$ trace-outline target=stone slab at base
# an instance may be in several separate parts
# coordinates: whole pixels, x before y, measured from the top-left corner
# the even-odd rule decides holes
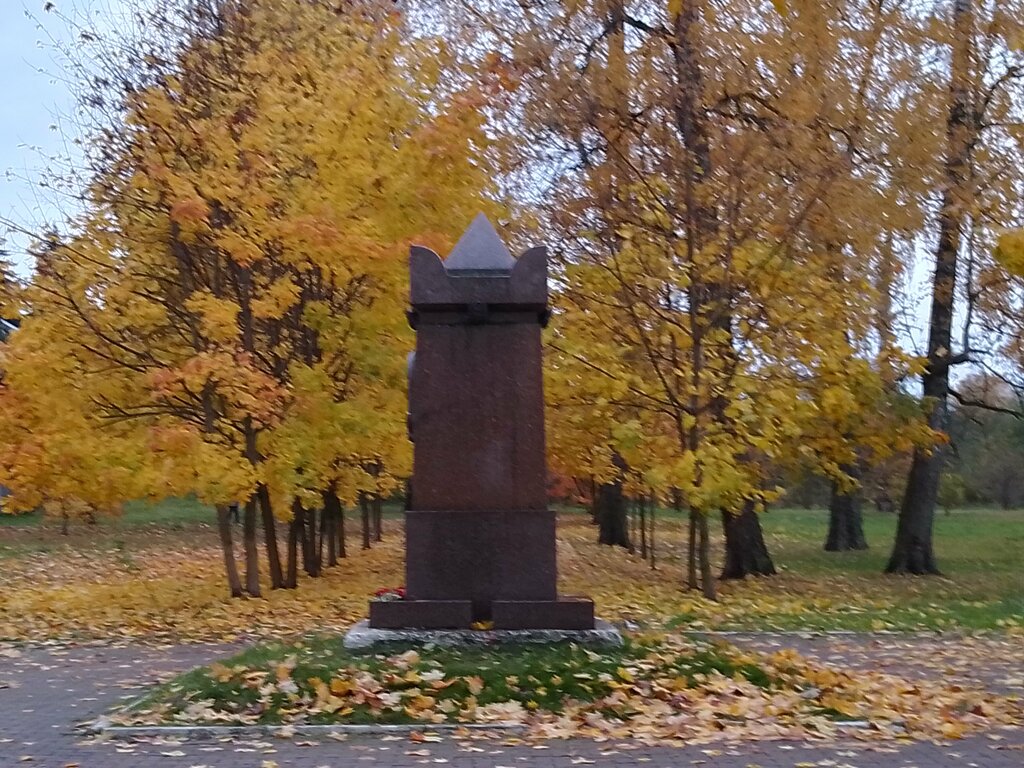
[[[350,650],[364,649],[387,645],[422,646],[430,644],[444,647],[533,643],[553,643],[566,641],[588,646],[620,646],[623,642],[621,632],[608,622],[597,618],[594,629],[579,630],[547,629],[494,630],[482,631],[459,629],[454,630],[406,629],[383,629],[371,628],[367,620],[361,621],[351,627],[344,637],[344,646]]]
[[[529,629],[586,630],[595,628],[594,603],[588,598],[562,596],[555,600],[538,601],[534,600],[496,600],[492,602],[492,619],[497,630],[508,630]]]

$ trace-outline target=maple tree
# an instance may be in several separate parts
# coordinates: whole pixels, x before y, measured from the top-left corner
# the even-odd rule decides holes
[[[402,17],[387,3],[368,0],[337,9],[332,2],[225,0],[218,2],[165,2],[139,14],[147,34],[95,52],[92,69],[119,86],[115,111],[87,137],[91,178],[86,211],[77,221],[75,235],[45,254],[25,295],[32,312],[23,340],[11,351],[25,384],[15,388],[43,399],[73,387],[80,396],[63,401],[71,418],[117,424],[152,467],[130,475],[144,486],[109,483],[112,493],[122,498],[192,492],[217,507],[231,593],[244,592],[234,565],[228,505],[233,498],[244,501],[245,593],[260,595],[257,521],[262,519],[272,587],[287,586],[274,523],[299,511],[289,537],[291,562],[309,514],[328,500],[354,505],[362,492],[387,493],[407,471],[409,448],[404,436],[404,350],[411,343],[402,312],[405,254],[412,238],[441,249],[479,206],[488,187],[485,166],[475,158],[484,139],[471,93],[444,82],[445,51],[435,39],[402,37]],[[48,338],[47,360],[29,360],[30,342]],[[14,447],[10,459],[16,474],[28,460]],[[74,434],[66,423],[52,421],[53,433]],[[90,485],[87,472],[65,481]],[[107,423],[92,440],[108,440]]]
[[[523,204],[554,231],[562,259],[550,345],[549,398],[552,402],[552,446],[559,471],[604,482],[654,490],[663,501],[678,492],[692,513],[705,592],[713,594],[706,549],[708,516],[721,511],[727,542],[723,577],[773,573],[756,511],[779,494],[771,474],[797,454],[839,482],[854,483],[849,458],[864,439],[882,446],[893,423],[866,417],[880,402],[865,395],[913,370],[911,358],[872,337],[878,294],[873,268],[896,258],[884,246],[920,219],[919,208],[893,217],[890,165],[922,147],[902,128],[914,125],[916,102],[890,100],[893,78],[908,77],[906,16],[899,7],[874,3],[824,7],[817,3],[758,4],[713,2],[650,4],[597,0],[526,8],[504,3],[472,3],[474,22],[501,15],[502,23],[488,28],[491,66],[512,74],[511,100],[523,111],[511,127],[535,148],[514,143],[506,170],[548,182],[539,205],[535,191]],[[900,187],[902,193],[928,186],[925,179]]]

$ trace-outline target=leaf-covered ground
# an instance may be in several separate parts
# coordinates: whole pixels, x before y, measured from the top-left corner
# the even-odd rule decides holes
[[[868,535],[875,548],[863,553],[830,554],[819,551],[825,522],[821,511],[771,511],[763,518],[769,545],[782,572],[776,577],[722,585],[718,604],[682,590],[683,520],[666,516],[658,522],[656,571],[638,556],[594,544],[595,533],[583,515],[565,514],[559,523],[561,591],[594,596],[601,616],[649,628],[712,629],[995,629],[1012,635],[1024,632],[1024,589],[1021,582],[1020,553],[1024,545],[1024,513],[967,512],[937,519],[937,549],[948,578],[909,579],[880,575],[893,521],[892,515],[868,515]],[[50,526],[0,524],[0,640],[137,638],[188,641],[291,636],[300,632],[341,629],[365,615],[367,599],[376,589],[402,583],[402,547],[400,523],[389,520],[385,541],[367,552],[351,547],[350,556],[320,579],[304,579],[297,591],[266,591],[263,599],[231,600],[225,595],[220,554],[212,527],[199,523],[203,510],[187,509],[174,514],[147,512],[139,526],[128,520],[91,527],[76,526],[68,538]]]
[[[595,545],[595,532],[582,514],[562,514],[559,526],[559,558],[562,592],[592,594],[602,616],[648,632],[669,631],[667,649],[586,672],[602,684],[589,697],[551,685],[551,662],[540,685],[487,688],[493,700],[472,692],[474,667],[439,672],[421,662],[414,671],[424,682],[388,682],[381,670],[403,662],[383,660],[373,672],[340,662],[315,674],[298,673],[300,652],[285,675],[265,657],[250,656],[214,672],[240,682],[250,674],[258,698],[296,685],[294,695],[308,700],[290,711],[238,711],[228,718],[292,721],[306,717],[324,689],[308,682],[315,677],[326,687],[328,708],[376,685],[379,702],[400,696],[391,717],[417,719],[430,726],[437,716],[458,718],[471,696],[477,695],[474,718],[500,712],[503,719],[524,719],[538,737],[585,735],[601,739],[642,738],[661,743],[729,738],[832,738],[840,718],[866,719],[872,727],[842,733],[857,737],[903,734],[942,740],[1022,719],[1019,701],[1024,682],[1016,670],[1024,669],[1024,610],[1019,555],[1024,537],[1024,514],[979,511],[938,518],[937,548],[948,578],[908,579],[880,575],[894,517],[870,514],[867,523],[872,551],[832,555],[820,551],[825,519],[820,511],[772,511],[763,519],[770,547],[782,572],[775,578],[722,585],[720,603],[711,603],[682,590],[683,519],[665,514],[658,522],[656,569],[636,555]],[[385,541],[364,552],[353,546],[350,556],[320,579],[304,579],[297,591],[266,591],[264,599],[227,599],[215,535],[197,506],[176,502],[155,508],[135,508],[121,520],[74,527],[66,538],[51,524],[0,519],[0,641],[189,642],[279,638],[286,643],[302,633],[339,633],[365,614],[368,598],[377,588],[401,584],[402,530],[397,518],[388,520]],[[702,650],[677,633],[724,629],[753,631],[734,640],[747,651],[715,649],[716,657],[732,664],[681,684],[663,658],[693,657]],[[771,629],[915,629],[917,635],[880,634],[818,639],[765,634]],[[178,708],[201,717],[211,716],[202,696]],[[450,694],[461,693],[461,707],[432,687],[453,679]],[[733,675],[744,663],[765,676]],[[171,699],[157,717],[174,717]]]
[[[342,649],[339,638],[322,636],[297,642],[258,646],[231,659],[182,675],[114,719],[121,724],[257,724],[354,723],[471,724],[516,723],[528,726],[530,736],[545,738],[591,737],[600,739],[633,738],[647,743],[682,742],[693,744],[721,739],[831,739],[844,722],[855,721],[859,726],[847,733],[860,738],[894,737],[954,739],[978,730],[1021,723],[1021,709],[1014,699],[962,687],[908,680],[874,672],[847,673],[807,661],[790,651],[754,655],[728,646],[674,637],[649,638],[615,649],[590,650],[566,644],[556,646],[409,650],[357,655]]]

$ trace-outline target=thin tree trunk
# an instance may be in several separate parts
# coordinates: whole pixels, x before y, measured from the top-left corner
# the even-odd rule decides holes
[[[698,521],[699,543],[698,551],[700,567],[702,593],[708,600],[717,600],[715,581],[711,571],[710,554],[709,529],[706,515],[698,513]]]
[[[379,493],[375,493],[373,497],[372,507],[373,511],[374,529],[374,540],[378,542],[383,542],[383,500]]]
[[[688,546],[687,585],[689,590],[698,590],[698,562],[697,558],[698,518],[700,514],[690,507],[689,514],[688,537]]]
[[[720,579],[740,579],[750,575],[774,575],[776,571],[765,543],[759,517],[752,502],[746,502],[740,513],[722,512],[722,520],[725,533],[725,561]]]
[[[316,557],[317,547],[316,537],[317,531],[316,509],[305,509],[304,522],[302,533],[303,559],[303,570],[311,577],[320,576]]]
[[[626,496],[627,520],[627,535],[631,541],[637,541],[638,537],[637,533],[638,527],[638,516],[639,502],[638,498],[631,498]]]
[[[640,546],[641,556],[644,560],[648,558],[647,523],[647,497],[642,492],[639,497],[639,514]]]
[[[833,481],[831,490],[829,527],[824,549],[833,552],[838,551],[863,550],[869,548],[863,530],[862,503],[860,492],[856,488],[848,491],[841,490],[838,484]],[[848,474],[856,479],[859,473],[855,467],[844,466],[842,469]]]
[[[327,495],[325,492],[324,497],[323,517],[326,527],[322,535],[322,539],[326,539],[327,547],[327,563],[328,567],[333,567],[337,565],[337,547],[338,543],[337,528],[337,515],[334,509],[328,506]]]
[[[294,499],[292,505],[292,518],[289,522],[288,527],[287,544],[285,588],[292,589],[297,588],[298,582],[297,574],[298,570],[298,549],[299,533],[302,523],[303,509],[298,499]]]
[[[265,543],[272,589],[282,588],[284,585],[276,532],[276,523],[273,512],[269,491],[266,485],[260,483],[257,488],[257,496],[262,515],[262,519],[265,537]]]
[[[346,538],[345,511],[343,507],[339,507],[337,521],[338,549],[338,558],[342,559],[347,557]]]
[[[591,523],[594,525],[599,525],[597,498],[597,484],[595,479],[592,475],[589,479],[590,499],[590,507],[589,511],[591,518]]]
[[[370,506],[368,497],[365,492],[361,492],[359,498],[361,514],[362,532],[362,549],[371,549],[370,513]]]
[[[240,579],[234,552],[231,517],[232,513],[228,505],[218,504],[216,508],[219,538],[223,557],[228,585],[231,597],[235,598],[243,596],[243,589]],[[65,525],[67,519],[65,514]]]
[[[65,536],[69,535],[69,517],[68,512],[64,511],[61,518],[61,534]]]
[[[655,506],[653,502],[650,511],[650,564],[651,570],[656,570],[656,530],[655,521],[656,517],[655,512]]]
[[[953,7],[953,46],[950,73],[950,102],[946,128],[947,142],[944,179],[932,296],[926,369],[922,376],[922,395],[930,406],[929,427],[944,433],[948,426],[949,370],[952,363],[952,325],[956,292],[956,277],[962,230],[969,210],[970,150],[977,137],[978,125],[973,113],[971,90],[971,64],[973,56],[974,0],[955,0]],[[933,525],[945,452],[940,445],[931,450],[915,449],[899,516],[896,537],[886,572],[919,575],[940,574],[933,551]]]
[[[257,541],[257,504],[255,494],[246,501],[243,522],[243,534],[246,571],[246,592],[253,597],[261,597],[261,591],[259,577],[259,555]]]
[[[324,553],[325,537],[329,528],[328,521],[328,516],[325,511],[321,507],[319,518],[319,530],[317,538],[317,544],[315,556],[318,573],[322,573],[324,565]]]

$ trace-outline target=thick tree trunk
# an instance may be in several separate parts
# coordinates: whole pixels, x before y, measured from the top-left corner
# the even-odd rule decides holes
[[[284,583],[276,533],[276,523],[273,512],[269,491],[265,485],[261,484],[257,486],[257,496],[262,516],[271,587],[275,589],[283,587]]]
[[[231,597],[241,597],[243,592],[234,552],[231,517],[232,512],[229,506],[221,504],[216,507],[219,538],[223,557],[228,585]]]
[[[899,513],[896,537],[892,554],[885,572],[918,575],[940,575],[933,551],[933,526],[939,479],[941,469],[938,457],[917,456],[923,451],[916,451],[908,478],[907,491]]]
[[[333,487],[323,492],[324,508],[325,512],[329,512],[332,516],[334,520],[334,533],[337,538],[337,554],[338,558],[345,558],[347,554],[346,551],[345,530],[344,511],[335,489]]]
[[[953,7],[953,47],[950,71],[950,103],[946,126],[947,150],[932,296],[926,369],[922,377],[922,394],[930,407],[929,426],[938,431],[946,431],[948,419],[949,369],[952,362],[952,325],[956,292],[956,277],[962,230],[969,206],[970,151],[977,137],[978,127],[972,108],[971,84],[974,26],[974,0],[955,0]],[[933,552],[932,531],[945,451],[939,446],[931,451],[915,449],[899,518],[895,544],[885,572],[921,575],[940,574]]]
[[[253,597],[261,597],[261,591],[259,577],[259,556],[257,540],[257,504],[255,496],[251,496],[245,503],[243,523],[243,535],[246,571],[246,592]]]
[[[725,561],[720,579],[740,579],[750,575],[774,575],[776,571],[765,543],[759,517],[752,502],[747,502],[739,513],[722,512],[722,519],[725,536]]]
[[[623,483],[621,477],[612,482],[599,484],[596,491],[596,504],[599,529],[599,544],[624,547],[632,553],[633,549],[629,536],[628,506],[623,491]]]
[[[862,499],[859,489],[855,488],[848,491],[843,490],[834,481],[831,485],[829,527],[824,548],[827,551],[863,550],[869,548],[863,530]],[[857,466],[845,465],[840,468],[854,480],[860,480],[860,472]]]
[[[857,491],[842,491],[833,483],[829,510],[830,514],[829,527],[824,549],[831,552],[869,549],[863,530],[861,499]]]

